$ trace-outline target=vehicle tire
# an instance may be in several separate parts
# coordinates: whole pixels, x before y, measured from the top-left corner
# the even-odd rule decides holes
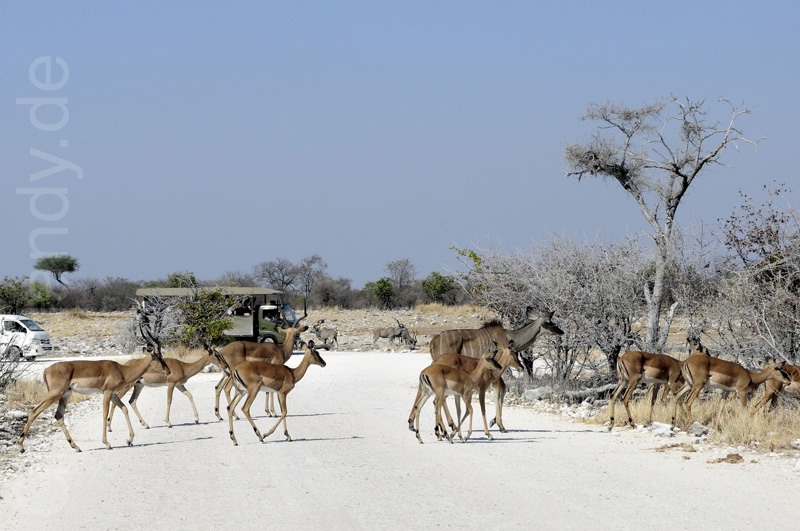
[[[259,342],[266,343],[266,342],[273,343],[277,343],[273,337],[271,336],[266,336],[262,338],[260,338]]]
[[[36,358],[34,357],[36,356],[27,356],[29,357],[25,357],[25,361],[32,362],[34,362]]]
[[[10,361],[15,362],[19,361],[21,359],[22,355],[21,349],[17,346],[10,346],[6,352],[6,356]]]

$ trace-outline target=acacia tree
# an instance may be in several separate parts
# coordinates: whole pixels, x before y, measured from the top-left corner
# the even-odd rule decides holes
[[[567,145],[564,156],[568,166],[567,175],[581,179],[587,176],[597,176],[615,181],[636,201],[644,218],[651,227],[656,253],[653,274],[642,287],[647,304],[647,347],[658,351],[663,350],[669,329],[660,330],[660,322],[665,296],[665,281],[678,208],[689,188],[699,174],[709,166],[723,165],[722,156],[726,148],[741,142],[757,144],[743,135],[737,124],[742,115],[751,113],[752,108],[739,108],[723,98],[718,101],[726,110],[728,118],[724,123],[709,117],[710,109],[705,100],[683,102],[672,95],[667,101],[659,101],[636,109],[611,103],[590,104],[582,119],[598,123],[598,131],[586,142]]]
[[[79,268],[79,263],[77,259],[69,255],[62,254],[60,255],[54,255],[44,256],[38,259],[34,266],[35,269],[50,272],[58,283],[65,287],[69,287],[61,280],[62,274],[76,272]]]

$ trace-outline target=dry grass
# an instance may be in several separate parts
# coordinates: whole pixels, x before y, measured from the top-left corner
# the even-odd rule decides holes
[[[85,311],[78,309],[71,309],[66,312],[67,316],[72,319],[88,319],[92,317]]]
[[[39,381],[23,380],[18,380],[9,384],[4,390],[6,397],[7,405],[9,409],[28,409],[33,407],[42,401],[46,394],[46,388],[43,382]],[[90,395],[84,395],[77,393],[73,393],[68,403],[74,403],[90,399]]]
[[[741,408],[738,399],[733,397],[723,400],[720,393],[715,393],[713,397],[703,400],[699,398],[692,405],[692,420],[713,429],[708,438],[708,442],[736,446],[743,446],[768,451],[791,448],[793,443],[800,438],[800,411],[796,402],[780,406],[770,411],[763,409],[755,413],[750,405],[745,409]],[[638,425],[644,424],[647,420],[650,399],[648,394],[639,399],[631,399],[630,404],[631,414]],[[672,405],[662,405],[660,396],[653,409],[653,418],[655,422],[669,423],[671,419]],[[627,416],[620,401],[616,407],[617,423],[623,422]],[[598,416],[588,422],[605,423],[609,421],[609,410]],[[677,424],[681,428],[686,425],[687,420],[679,406]]]

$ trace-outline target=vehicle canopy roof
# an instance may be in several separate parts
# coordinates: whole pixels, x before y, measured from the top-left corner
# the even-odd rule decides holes
[[[137,297],[147,297],[190,296],[199,291],[219,291],[225,295],[282,295],[283,291],[260,287],[240,287],[218,286],[205,286],[194,288],[169,288],[165,287],[153,288],[143,288],[137,289],[136,293]]]

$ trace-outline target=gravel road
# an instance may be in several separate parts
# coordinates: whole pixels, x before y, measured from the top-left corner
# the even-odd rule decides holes
[[[658,447],[682,442],[680,437],[661,441],[646,431],[619,430],[610,435],[600,426],[583,424],[521,408],[508,408],[504,418],[509,431],[488,442],[479,429],[467,444],[437,442],[432,431],[433,415],[431,401],[423,408],[423,446],[406,426],[419,372],[429,362],[428,354],[324,352],[327,368],[313,366],[288,398],[288,427],[294,442],[284,442],[280,429],[261,445],[244,419],[234,423],[240,446],[234,447],[227,434],[227,424],[213,418],[213,387],[219,375],[204,373],[188,382],[202,417],[195,425],[187,400],[176,392],[172,409],[173,429],[164,426],[165,390],[145,389],[138,404],[151,429],[142,429],[131,412],[136,436],[133,447],[126,447],[124,417],[118,413],[109,439],[114,449],[108,452],[101,443],[100,403],[97,399],[66,420],[83,453],[72,451],[60,430],[29,439],[26,469],[0,482],[0,529],[212,529],[290,528],[294,529],[463,528],[487,527],[550,529],[676,529],[797,527],[793,502],[800,486],[800,477],[790,458],[747,454],[742,464],[713,463],[719,452],[654,451]],[[252,410],[262,433],[271,425],[259,397]],[[53,424],[51,416],[36,421]]]

